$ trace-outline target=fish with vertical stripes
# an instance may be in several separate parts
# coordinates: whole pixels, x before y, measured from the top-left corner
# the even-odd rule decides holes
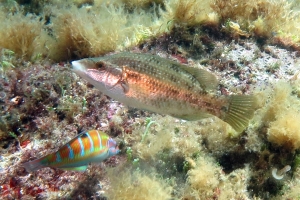
[[[96,162],[100,162],[114,155],[118,154],[120,150],[118,149],[116,141],[109,137],[106,133],[96,130],[89,130],[91,131],[84,132],[80,134],[64,145],[55,152],[35,160],[22,164],[23,167],[29,172],[37,170],[44,167],[48,167],[59,168],[64,170],[85,171],[89,163]]]
[[[88,58],[71,62],[75,73],[92,84],[102,92],[107,95],[129,106],[162,114],[167,114],[181,119],[190,120],[197,120],[208,117],[215,116],[226,122],[234,128],[239,134],[248,126],[249,120],[253,117],[255,109],[255,97],[251,95],[229,95],[231,96],[220,95],[211,89],[217,88],[218,82],[215,76],[209,72],[203,69],[198,69],[185,65],[154,55],[124,52],[116,54],[95,58]]]

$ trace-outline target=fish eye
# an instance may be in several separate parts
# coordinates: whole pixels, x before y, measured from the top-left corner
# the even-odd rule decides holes
[[[95,63],[96,69],[102,69],[102,71],[105,67],[105,63],[101,61]]]

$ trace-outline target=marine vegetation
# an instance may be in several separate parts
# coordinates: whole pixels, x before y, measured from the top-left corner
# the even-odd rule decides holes
[[[153,199],[157,200],[178,199],[192,200],[199,199],[300,199],[300,126],[298,122],[300,116],[299,1],[279,0],[154,0],[79,0],[53,1],[37,0],[19,1],[0,1],[0,199],[139,199]],[[103,139],[100,146],[99,139]]]

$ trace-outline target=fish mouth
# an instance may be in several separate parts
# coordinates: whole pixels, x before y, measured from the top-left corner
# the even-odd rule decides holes
[[[84,60],[75,60],[77,61],[72,61],[71,64],[72,64],[72,68],[71,70],[76,74],[82,78],[88,81],[90,80],[90,78],[88,74],[87,75],[88,67],[86,65]]]
[[[111,71],[109,70],[98,70],[94,67],[92,62],[90,60],[85,59],[81,60],[71,61],[72,67],[72,71],[76,73],[76,74],[90,83],[97,87],[102,91],[105,90],[109,90],[116,86],[120,78],[118,77],[113,76],[113,74],[109,72]]]
[[[78,72],[82,72],[86,71],[86,67],[79,61],[81,60],[76,60],[78,61],[72,61],[71,63],[73,68],[72,69],[73,71]]]

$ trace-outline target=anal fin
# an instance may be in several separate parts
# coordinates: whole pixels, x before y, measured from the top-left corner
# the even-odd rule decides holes
[[[86,170],[88,166],[86,165],[82,166],[76,167],[59,167],[60,169],[70,171],[85,171]]]
[[[189,121],[193,121],[202,119],[214,116],[212,115],[207,113],[201,112],[193,114],[174,114],[170,115],[173,116],[173,117]]]

